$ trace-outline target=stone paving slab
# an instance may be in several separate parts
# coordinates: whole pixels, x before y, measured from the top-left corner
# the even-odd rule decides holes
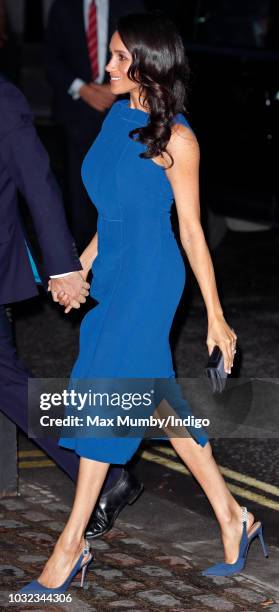
[[[21,495],[17,498],[0,500],[1,521],[0,526],[0,610],[12,609],[18,612],[22,610],[31,610],[35,612],[59,610],[73,612],[77,610],[97,612],[121,611],[182,612],[187,610],[193,612],[231,611],[256,612],[264,610],[279,611],[279,599],[271,589],[239,575],[233,578],[206,578],[201,575],[201,566],[194,564],[189,554],[185,554],[185,547],[167,546],[152,542],[142,531],[135,532],[137,525],[132,526],[121,521],[121,529],[115,528],[100,540],[91,545],[95,553],[95,560],[87,572],[87,580],[83,589],[79,587],[78,576],[74,581],[69,592],[72,598],[72,602],[57,604],[43,603],[23,604],[9,602],[9,596],[30,580],[36,577],[54,545],[58,529],[65,523],[68,512],[67,506],[45,486],[31,484],[22,480],[20,489]]]

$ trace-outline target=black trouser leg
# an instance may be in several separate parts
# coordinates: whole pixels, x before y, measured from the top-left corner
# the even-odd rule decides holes
[[[7,317],[4,306],[0,304],[0,410],[23,431],[28,434],[28,378],[33,377],[21,362],[17,354],[13,339],[11,325]],[[73,452],[59,447],[56,440],[50,438],[33,440],[74,480],[76,480],[78,468],[79,460],[78,456]],[[106,489],[111,488],[120,476],[122,468],[117,466],[108,472],[107,481],[103,484]]]
[[[25,433],[28,434],[28,378],[33,377],[21,362],[17,354],[13,339],[11,325],[7,317],[4,306],[0,305],[0,387],[1,391],[0,398],[0,410]],[[34,440],[74,481],[77,474],[79,460],[77,456],[59,447],[56,440],[48,438]]]

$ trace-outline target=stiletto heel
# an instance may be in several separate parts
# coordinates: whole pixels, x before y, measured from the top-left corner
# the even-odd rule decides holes
[[[71,572],[63,584],[58,587],[54,588],[50,588],[46,587],[37,581],[33,581],[22,588],[19,592],[20,594],[24,593],[41,594],[49,594],[62,593],[66,591],[77,573],[82,572],[80,586],[83,587],[86,573],[89,565],[94,559],[94,555],[90,553],[90,548],[89,544],[87,540],[85,540],[85,546],[79,558]],[[89,558],[84,562],[84,560],[89,554]]]
[[[243,570],[245,566],[250,545],[255,538],[258,537],[261,543],[265,557],[268,557],[268,550],[264,541],[262,524],[254,524],[255,529],[248,536],[247,531],[247,508],[242,506],[242,521],[243,527],[239,550],[239,554],[235,563],[220,563],[208,568],[202,572],[202,576],[230,576]]]
[[[261,524],[261,528],[260,526],[258,536],[261,543],[264,555],[267,558],[269,556],[268,549],[265,543],[263,535],[263,529]]]
[[[82,568],[81,572],[81,576],[80,587],[82,587],[82,589],[84,584],[87,568],[88,568],[88,564],[85,564]]]

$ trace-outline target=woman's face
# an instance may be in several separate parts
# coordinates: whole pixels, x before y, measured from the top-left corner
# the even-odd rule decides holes
[[[110,76],[110,84],[112,93],[116,95],[132,92],[139,89],[138,84],[132,81],[127,75],[128,69],[132,62],[132,56],[122,41],[117,30],[112,36],[109,47],[111,55],[110,61],[105,68]]]

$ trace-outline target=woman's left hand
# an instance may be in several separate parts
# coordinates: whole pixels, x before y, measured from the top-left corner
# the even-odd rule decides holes
[[[233,365],[234,356],[236,351],[236,344],[237,336],[232,328],[230,328],[222,315],[218,315],[209,321],[208,326],[207,345],[210,356],[215,345],[219,346],[219,347],[223,354],[224,358],[224,365],[225,371],[229,374],[231,373],[231,369]]]

